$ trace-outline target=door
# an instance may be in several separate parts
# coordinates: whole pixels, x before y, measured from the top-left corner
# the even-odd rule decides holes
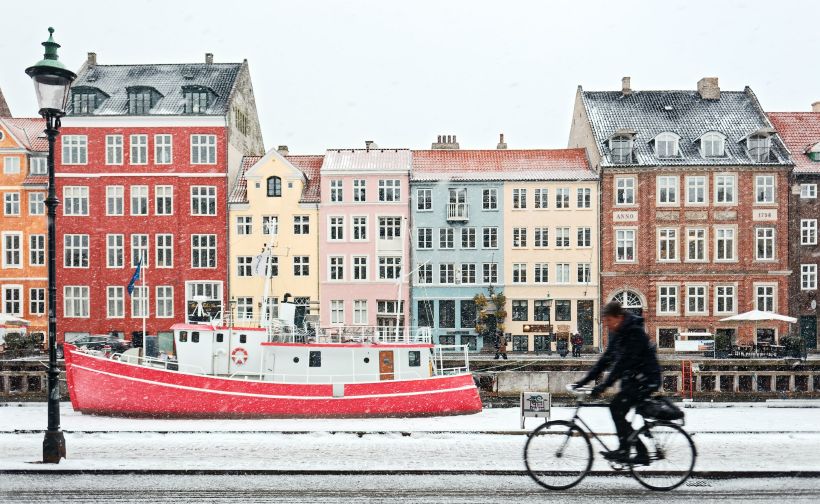
[[[814,316],[801,316],[799,321],[800,327],[800,334],[805,344],[806,349],[817,349],[817,318]]]
[[[380,380],[394,380],[394,358],[393,351],[379,351],[379,364]]]
[[[579,334],[583,337],[584,345],[589,346],[593,345],[593,300],[579,300],[577,303],[577,329]]]
[[[214,334],[213,357],[213,365],[214,373],[218,375],[224,375],[229,374],[229,343],[227,335],[225,332],[217,332]]]

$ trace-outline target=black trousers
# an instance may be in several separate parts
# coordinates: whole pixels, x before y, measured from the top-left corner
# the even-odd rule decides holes
[[[620,448],[625,448],[627,444],[626,441],[633,431],[631,424],[625,419],[631,408],[635,407],[651,395],[654,389],[631,381],[622,381],[620,392],[614,396],[609,408],[614,422],[619,440],[619,444]]]

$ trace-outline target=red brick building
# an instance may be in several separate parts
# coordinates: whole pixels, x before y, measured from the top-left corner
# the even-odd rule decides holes
[[[724,333],[737,343],[776,341],[789,327],[782,324],[741,325],[720,322],[724,317],[756,309],[787,313],[789,294],[788,211],[790,158],[751,90],[721,92],[716,78],[702,79],[694,91],[633,91],[626,77],[621,91],[590,92],[578,88],[569,147],[586,147],[593,165],[601,177],[601,302],[616,299],[645,318],[647,333],[656,338],[659,348],[671,350],[678,335],[684,332]]]
[[[818,350],[818,316],[820,312],[818,297],[818,270],[820,266],[820,245],[818,241],[818,220],[820,216],[820,199],[817,194],[820,183],[820,102],[815,102],[812,112],[791,112],[769,113],[769,118],[790,151],[794,166],[791,182],[790,201],[790,258],[792,273],[790,285],[789,307],[790,315],[798,319],[799,334],[809,350]]]
[[[202,317],[201,308],[215,316],[225,307],[228,290],[228,194],[240,168],[242,156],[264,153],[247,63],[214,63],[210,53],[201,64],[139,65],[98,65],[92,52],[73,85],[58,144],[56,163],[56,189],[60,203],[57,219],[58,337],[118,332],[129,338],[141,329],[145,317],[148,335],[167,330],[173,323]],[[147,287],[139,281],[131,296],[126,288],[141,258]]]

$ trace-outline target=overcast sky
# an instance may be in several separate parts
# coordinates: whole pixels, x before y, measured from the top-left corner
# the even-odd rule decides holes
[[[768,111],[807,111],[820,97],[819,31],[820,2],[814,1],[553,1],[527,2],[505,1],[258,1],[64,1],[38,0],[5,4],[0,41],[0,85],[15,116],[36,114],[35,94],[23,69],[40,59],[47,26],[54,25],[62,61],[77,70],[89,51],[96,51],[99,64],[200,62],[211,51],[217,62],[249,61],[266,149],[287,143],[292,153],[319,153],[330,147],[361,147],[371,138],[381,147],[428,148],[437,134],[456,134],[463,148],[494,148],[502,131],[510,148],[558,148],[566,146],[575,91],[579,84],[590,90],[619,89],[621,76],[631,75],[633,89],[693,89],[702,76],[719,76],[721,89],[738,90],[749,84]]]

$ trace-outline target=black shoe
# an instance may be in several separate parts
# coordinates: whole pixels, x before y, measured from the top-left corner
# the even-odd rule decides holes
[[[508,358],[506,354],[502,354],[504,355],[502,356],[504,360],[507,360]]]
[[[635,457],[629,458],[627,462],[632,465],[650,465],[650,461],[648,453],[638,453]]]
[[[627,450],[623,449],[616,449],[618,450],[606,451],[600,451],[601,454],[606,460],[616,462],[627,463],[629,460],[629,455]]]

